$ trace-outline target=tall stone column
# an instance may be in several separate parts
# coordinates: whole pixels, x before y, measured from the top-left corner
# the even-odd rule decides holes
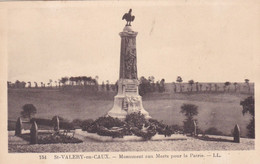
[[[150,118],[150,117],[148,113],[143,107],[142,102],[142,98],[139,94],[138,88],[139,82],[137,78],[137,71],[136,48],[136,37],[138,33],[132,30],[131,26],[125,26],[122,33],[121,31],[119,34],[121,37],[121,41],[120,64],[120,71],[118,83],[118,92],[116,96],[114,98],[114,105],[113,107],[108,113],[109,116],[116,117],[121,119],[125,119],[126,115],[134,112],[140,112],[145,115],[146,118]]]

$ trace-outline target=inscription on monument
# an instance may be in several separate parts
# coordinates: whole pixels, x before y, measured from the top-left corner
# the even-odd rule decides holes
[[[127,84],[125,90],[125,92],[137,92],[137,88],[135,84]]]

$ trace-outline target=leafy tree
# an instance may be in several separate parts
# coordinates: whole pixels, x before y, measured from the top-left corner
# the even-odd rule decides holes
[[[35,86],[35,88],[38,88],[38,86],[37,82],[34,82]]]
[[[110,91],[110,87],[109,80],[107,80],[106,87],[106,91]]]
[[[248,92],[250,92],[250,90],[249,79],[245,79],[245,82],[248,88]]]
[[[28,88],[31,88],[31,82],[30,81],[26,83],[28,83]]]
[[[23,81],[21,82],[18,80],[16,80],[15,84],[14,82],[14,87],[17,88],[25,88],[26,84],[27,83]]]
[[[153,83],[155,79],[154,76],[149,76],[148,79],[150,82],[151,83]]]
[[[96,75],[95,78],[96,82],[98,83],[99,76]]]
[[[252,116],[252,120],[251,118],[250,122],[247,127],[248,131],[248,137],[253,138],[255,138],[255,104],[254,97],[251,96],[249,97],[244,100],[240,102],[240,104],[243,108],[242,113],[244,116],[247,112],[248,113]]]
[[[214,84],[215,90],[217,93],[219,86],[217,84]]]
[[[12,83],[9,81],[7,81],[7,85],[9,89],[10,88]]]
[[[72,86],[74,85],[75,77],[70,77],[69,80]]]
[[[210,83],[208,83],[209,91],[213,90],[212,89],[212,84]]]
[[[196,82],[196,90],[198,93],[199,89],[199,82]]]
[[[49,85],[52,89],[52,81],[53,83],[52,79],[49,79]]]
[[[68,77],[62,77],[60,82],[61,82],[63,86],[66,85],[66,84],[69,79]]]
[[[32,104],[26,104],[22,107],[23,111],[21,111],[21,113],[22,117],[27,118],[29,118],[31,121],[32,116],[34,116],[35,115],[37,111],[36,107]]]
[[[174,89],[174,93],[176,93],[176,83],[174,82],[172,83],[174,88],[172,89]]]
[[[233,84],[235,88],[234,90],[236,93],[237,89],[237,82],[234,82]]]
[[[156,83],[156,89],[154,90],[159,91],[160,85],[158,80]]]
[[[226,91],[227,86],[228,88],[228,93],[229,91],[229,87],[231,83],[227,81],[227,82],[224,83],[224,91]]]
[[[190,133],[191,135],[194,130],[194,121],[196,121],[193,117],[197,115],[198,115],[198,106],[197,106],[193,104],[184,104],[181,106],[181,110],[180,112],[186,116],[186,119],[183,121],[184,125],[184,132],[186,133]]]
[[[181,77],[182,76],[177,76],[176,83],[177,81],[180,85],[180,92],[182,92],[182,85],[181,84],[183,81]]]
[[[150,84],[149,83],[150,87],[150,91],[153,92],[156,90],[155,85],[155,81],[154,83],[155,79],[154,76],[150,76],[149,75],[148,80]]]
[[[58,83],[58,84],[59,89],[61,85],[59,84],[61,84],[61,80],[59,78]]]
[[[83,85],[85,86],[87,82],[87,76],[82,76]]]
[[[159,92],[164,92],[165,90],[165,79],[162,79],[160,82]],[[150,89],[150,82],[149,84],[149,91]]]
[[[195,80],[189,80],[188,82],[190,86],[190,91],[192,92],[194,81]]]
[[[75,78],[76,85],[81,85],[82,77],[80,76],[76,77]]]
[[[15,85],[16,88],[19,88],[20,86],[20,81],[18,80],[16,80]]]
[[[25,88],[26,84],[23,80],[20,84],[21,84],[21,88]]]
[[[103,92],[105,90],[105,86],[104,81],[103,80],[101,87]]]
[[[200,84],[199,85],[200,90],[199,88],[200,92],[202,91],[202,86],[204,85]]]
[[[150,81],[148,80],[143,76],[140,78],[139,93],[141,96],[142,96],[149,92],[150,92],[151,88],[150,90]],[[160,87],[159,85],[158,87]]]

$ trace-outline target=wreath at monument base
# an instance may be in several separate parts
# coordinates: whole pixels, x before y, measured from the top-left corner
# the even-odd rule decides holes
[[[152,119],[146,120],[144,115],[139,112],[139,113],[134,112],[134,113],[129,114],[127,115],[125,120],[122,121],[117,118],[114,118],[110,116],[100,117],[92,123],[87,127],[85,129],[87,132],[92,133],[96,133],[101,136],[110,136],[114,138],[122,138],[125,136],[129,136],[134,135],[140,137],[141,137],[145,140],[150,140],[154,135],[158,134],[162,134],[166,136],[171,136],[171,134],[174,134],[174,130],[170,128],[167,127],[169,126],[162,123],[154,119]]]

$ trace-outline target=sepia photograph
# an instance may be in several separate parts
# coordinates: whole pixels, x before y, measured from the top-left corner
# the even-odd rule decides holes
[[[45,159],[47,153],[83,153],[83,155],[66,156],[59,154],[53,154],[53,159],[136,159],[155,158],[160,159],[169,158],[184,158],[183,153],[196,152],[187,155],[191,158],[222,158],[217,152],[241,151],[254,154],[256,149],[256,139],[255,98],[257,94],[255,85],[259,84],[260,64],[259,56],[260,30],[260,4],[256,1],[202,1],[180,1],[172,2],[163,1],[137,2],[109,1],[111,2],[91,1],[0,2],[0,19],[3,25],[0,29],[4,37],[1,52],[1,58],[6,60],[6,76],[3,93],[6,97],[6,107],[2,107],[6,114],[2,116],[6,123],[4,128],[8,154],[41,153],[40,159]],[[100,153],[112,152],[117,154],[113,155],[105,154],[86,155],[85,153]],[[156,152],[149,156],[141,153],[131,154],[131,152]],[[162,152],[177,153],[173,155],[163,155]],[[206,154],[200,153],[205,151],[214,153]]]

